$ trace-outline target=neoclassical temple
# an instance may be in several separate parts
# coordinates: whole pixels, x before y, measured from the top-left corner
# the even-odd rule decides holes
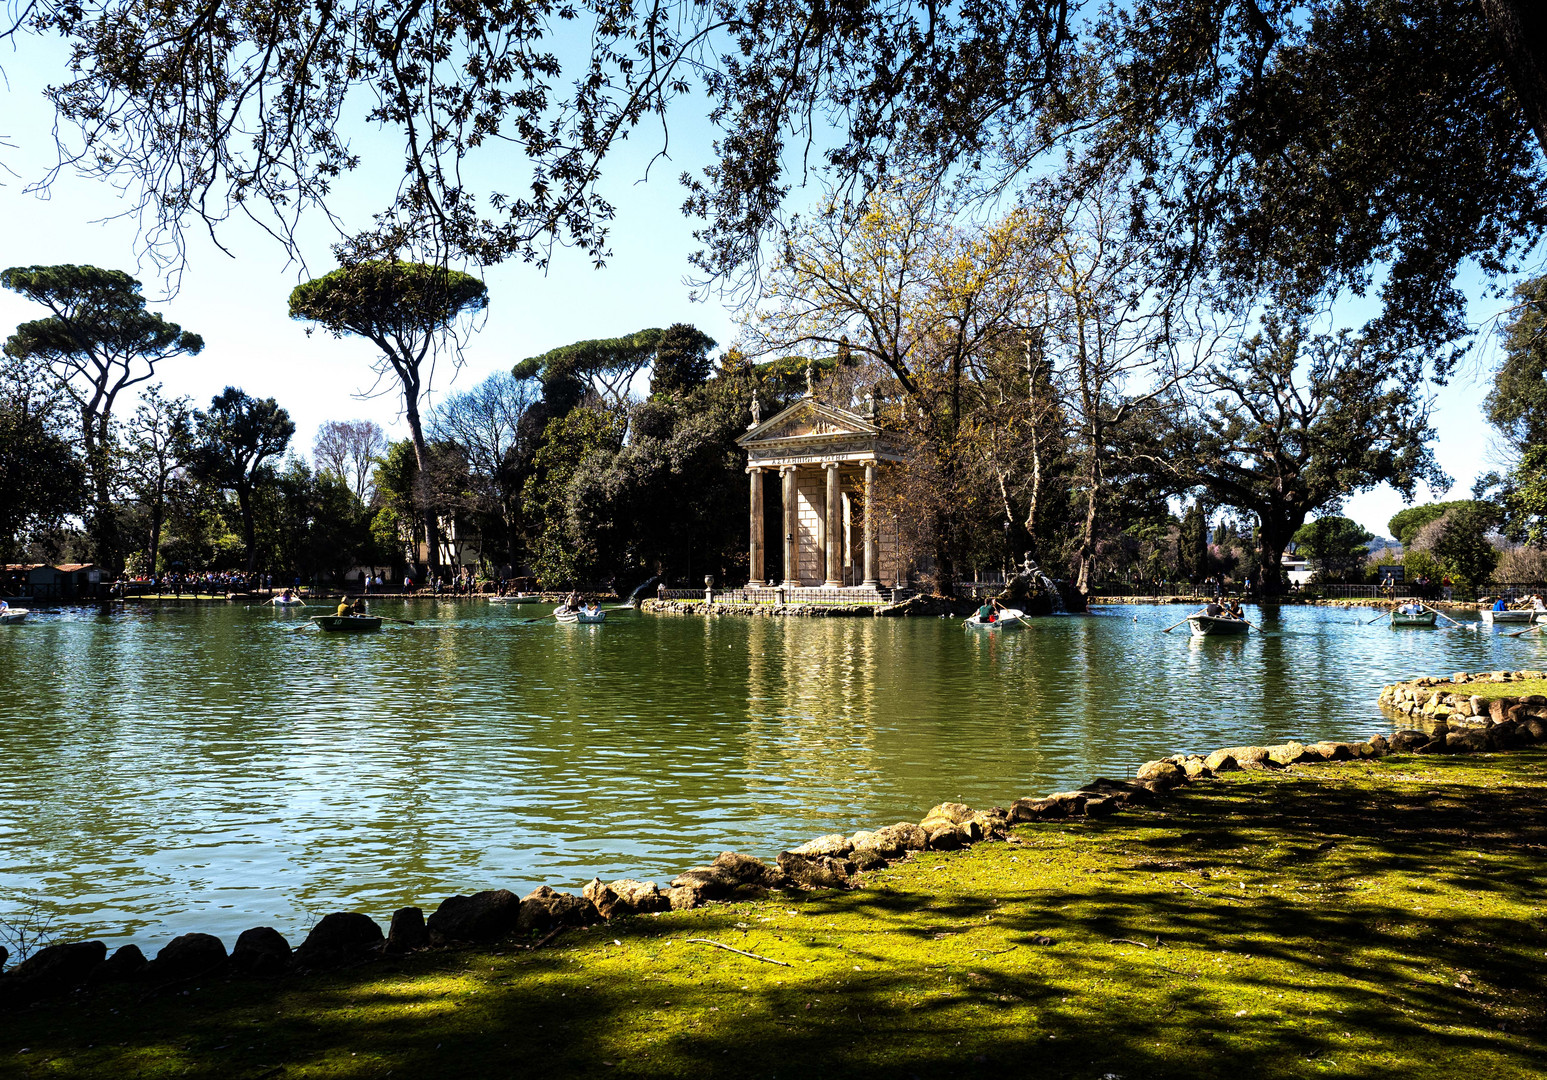
[[[895,522],[880,512],[878,472],[883,465],[903,460],[899,439],[876,426],[873,404],[868,417],[823,403],[809,395],[764,422],[757,419],[736,442],[747,451],[750,480],[750,587],[771,586],[876,589],[897,580],[902,566]],[[766,539],[772,524],[774,548],[783,558],[770,566]],[[777,472],[777,486],[766,482]],[[779,496],[776,508],[772,496],[776,487]]]

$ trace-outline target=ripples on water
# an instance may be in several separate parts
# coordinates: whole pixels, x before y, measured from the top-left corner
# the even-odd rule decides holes
[[[1260,613],[1266,635],[1201,641],[1159,631],[1181,615],[1174,607],[1109,608],[1105,617],[1041,619],[1019,635],[968,635],[955,620],[692,619],[614,612],[600,628],[528,623],[542,608],[393,602],[376,609],[419,621],[362,637],[296,632],[301,615],[220,606],[136,611],[106,619],[86,612],[41,613],[0,635],[0,921],[37,897],[65,934],[157,947],[175,933],[198,929],[225,937],[264,923],[294,936],[326,910],[363,910],[383,920],[397,907],[485,887],[579,886],[594,875],[661,879],[732,846],[764,856],[815,835],[910,819],[947,798],[984,806],[1131,771],[1153,757],[1238,743],[1362,735],[1388,724],[1374,706],[1379,685],[1407,674],[1547,666],[1542,637],[1359,626],[1371,613],[1299,608]]]

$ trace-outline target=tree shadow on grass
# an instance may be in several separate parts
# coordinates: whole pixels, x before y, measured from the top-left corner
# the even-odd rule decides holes
[[[259,988],[232,983],[149,1003],[109,994],[20,1016],[31,1055],[16,1056],[12,1034],[0,1041],[0,1061],[19,1061],[35,1075],[442,1077],[448,1076],[941,1077],[1223,1077],[1541,1076],[1544,1034],[1542,837],[1547,835],[1544,771],[1539,756],[1478,765],[1433,758],[1245,777],[1183,791],[1160,807],[1098,821],[1025,826],[1013,841],[952,855],[927,854],[876,876],[862,892],[800,894],[576,931],[541,952],[501,949],[433,954]],[[790,967],[687,942],[688,937],[715,940]]]

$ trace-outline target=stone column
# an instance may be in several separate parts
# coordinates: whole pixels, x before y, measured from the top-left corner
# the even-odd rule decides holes
[[[878,577],[878,518],[876,504],[876,466],[873,461],[865,464],[864,479],[863,571],[864,577],[863,586],[878,589],[880,584]]]
[[[826,553],[826,579],[823,586],[830,588],[841,588],[843,584],[842,577],[842,503],[838,462],[828,462],[823,464],[826,470],[826,504],[825,527]]]
[[[784,539],[784,586],[789,587],[800,587],[798,558],[799,530],[796,466],[784,466],[780,468],[782,480]]]
[[[748,469],[750,477],[750,555],[748,588],[754,588],[763,585],[765,562],[765,528],[763,470],[759,467],[753,466]]]

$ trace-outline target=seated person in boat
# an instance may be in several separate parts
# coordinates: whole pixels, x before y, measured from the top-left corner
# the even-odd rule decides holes
[[[293,602],[295,598],[291,588],[287,587],[282,591],[281,595],[272,602],[282,604],[289,604]]]
[[[340,617],[360,616],[365,613],[365,605],[363,600],[357,600],[352,603],[347,597],[342,597],[336,613]]]
[[[1495,612],[1500,612],[1508,610],[1508,607],[1503,597],[1499,597],[1494,603],[1491,610]]]
[[[1414,602],[1408,602],[1398,608],[1398,613],[1405,615],[1414,615],[1421,614],[1423,610],[1422,605]]]
[[[9,606],[5,600],[0,599],[0,613],[2,613],[9,609]]]
[[[571,592],[567,597],[565,601],[565,610],[575,612],[580,611],[585,605],[584,597],[576,590]]]
[[[1226,608],[1217,601],[1212,601],[1196,614],[1206,616],[1213,618],[1229,618]]]
[[[1231,599],[1228,604],[1228,617],[1237,620],[1244,621],[1244,613],[1239,600]]]
[[[1538,594],[1533,594],[1530,599],[1531,603],[1531,610],[1538,612],[1542,612],[1547,611],[1547,604],[1544,604],[1543,598]]]
[[[977,616],[980,623],[992,623],[997,621],[999,611],[1003,609],[998,599],[990,599],[978,608]]]

